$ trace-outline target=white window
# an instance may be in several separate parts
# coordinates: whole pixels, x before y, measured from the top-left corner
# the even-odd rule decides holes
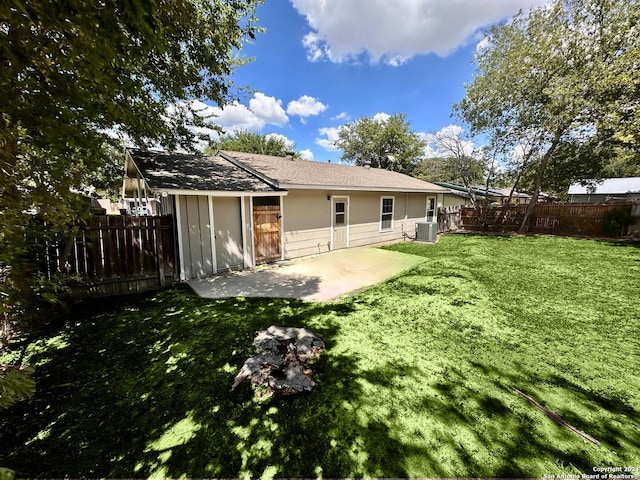
[[[435,222],[437,221],[436,214],[436,201],[435,197],[427,197],[426,218],[426,222]]]
[[[346,211],[345,207],[346,203],[345,201],[335,201],[335,217],[334,226],[344,226],[346,223]]]
[[[389,231],[393,229],[394,198],[395,197],[381,197],[381,203],[380,226],[380,231]]]

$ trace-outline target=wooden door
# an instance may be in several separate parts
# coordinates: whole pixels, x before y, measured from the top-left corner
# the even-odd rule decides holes
[[[280,207],[277,205],[254,205],[253,210],[254,234],[254,243],[256,264],[262,264],[275,261],[281,259],[281,218]]]

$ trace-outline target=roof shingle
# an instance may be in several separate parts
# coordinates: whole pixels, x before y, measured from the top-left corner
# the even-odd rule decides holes
[[[230,160],[235,161],[272,180],[281,188],[331,188],[382,191],[407,191],[435,193],[446,193],[448,189],[396,172],[375,168],[369,168],[296,159],[230,151],[220,151],[219,155]]]
[[[130,150],[129,153],[149,186],[152,190],[169,190],[173,189],[203,191],[264,192],[275,191],[276,189],[254,175],[222,158],[199,155],[158,153],[135,150]]]

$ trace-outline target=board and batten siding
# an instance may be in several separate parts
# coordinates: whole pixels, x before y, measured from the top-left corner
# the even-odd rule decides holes
[[[209,213],[208,198],[204,196],[189,196],[179,195],[176,199],[177,214],[179,218],[179,237],[182,241],[181,256],[181,268],[186,279],[201,278],[211,275],[215,272],[213,262],[211,243],[211,228],[209,220]]]
[[[222,271],[243,267],[245,263],[243,252],[243,237],[241,219],[241,201],[249,201],[235,197],[218,197],[212,198],[202,195],[176,195],[175,202],[181,247],[181,268],[185,279],[204,278]],[[250,221],[245,229],[250,232]],[[214,260],[212,247],[215,247],[215,262]],[[212,246],[212,234],[216,236]],[[210,206],[214,208],[210,213]],[[213,218],[213,229],[211,222]]]
[[[427,197],[435,197],[438,205],[442,203],[442,194],[373,192],[349,191],[304,190],[290,190],[288,195],[284,198],[284,256],[288,259],[328,252],[331,248],[331,227],[332,207],[331,196],[349,197],[349,224],[348,247],[372,245],[402,240],[404,233],[412,237],[415,233],[415,222],[425,222]],[[394,197],[393,228],[388,231],[380,231],[381,197]]]
[[[215,242],[217,265],[218,272],[233,269],[242,268],[244,265],[243,248],[243,237],[241,219],[241,199],[237,197],[233,198],[223,197],[214,197],[213,203]]]

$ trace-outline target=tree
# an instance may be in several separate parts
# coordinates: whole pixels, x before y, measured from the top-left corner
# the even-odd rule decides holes
[[[533,10],[526,16],[519,14],[511,22],[494,27],[489,32],[487,46],[479,50],[477,57],[477,74],[473,82],[466,86],[466,96],[455,108],[458,115],[470,125],[473,134],[484,133],[496,144],[507,150],[525,142],[530,146],[522,162],[530,172],[534,172],[532,200],[526,212],[520,231],[525,232],[538,195],[549,171],[562,172],[565,181],[590,173],[603,171],[607,159],[594,154],[608,150],[607,146],[616,143],[630,149],[640,141],[637,124],[640,72],[637,62],[638,37],[636,25],[640,17],[638,2],[619,2],[612,0],[555,0],[552,4]],[[570,168],[559,168],[562,161]]]
[[[414,176],[428,182],[446,182],[457,183],[462,181],[457,172],[453,169],[449,158],[432,156],[427,156],[418,163],[413,173]]]
[[[294,150],[294,146],[278,135],[262,134],[255,132],[240,130],[236,130],[231,134],[222,136],[216,141],[212,141],[207,149],[208,153],[214,154],[219,150],[226,150],[277,156],[286,157],[287,151]]]
[[[253,39],[259,30],[254,13],[259,0],[79,0],[72,2],[45,2],[38,0],[12,0],[0,3],[0,90],[3,96],[0,105],[0,275],[0,306],[5,326],[20,319],[24,328],[35,315],[42,315],[42,306],[56,295],[41,295],[37,287],[33,254],[39,243],[58,234],[68,236],[76,223],[88,214],[88,205],[74,192],[92,183],[104,169],[110,155],[106,145],[116,145],[114,130],[128,136],[137,146],[159,144],[170,149],[192,149],[196,135],[187,123],[198,124],[203,121],[190,107],[192,99],[208,99],[222,106],[237,98],[239,93],[231,78],[232,70],[248,61],[237,55],[244,40]],[[34,222],[34,211],[40,220]]]
[[[480,152],[475,149],[473,143],[465,138],[463,129],[459,126],[452,125],[443,129],[438,132],[427,135],[426,140],[429,149],[435,157],[436,163],[441,163],[444,171],[449,175],[448,181],[461,182],[467,189],[473,206],[477,207],[477,200],[473,186],[483,181],[484,177],[483,163],[478,156]],[[421,160],[419,169],[426,170],[432,158]]]
[[[351,123],[341,126],[338,132],[338,139],[334,142],[336,147],[342,151],[341,159],[361,166],[370,161],[372,167],[396,171],[409,174],[413,171],[419,160],[423,158],[425,142],[417,133],[410,129],[410,125],[403,114],[398,113],[386,118],[373,118],[363,117]]]

